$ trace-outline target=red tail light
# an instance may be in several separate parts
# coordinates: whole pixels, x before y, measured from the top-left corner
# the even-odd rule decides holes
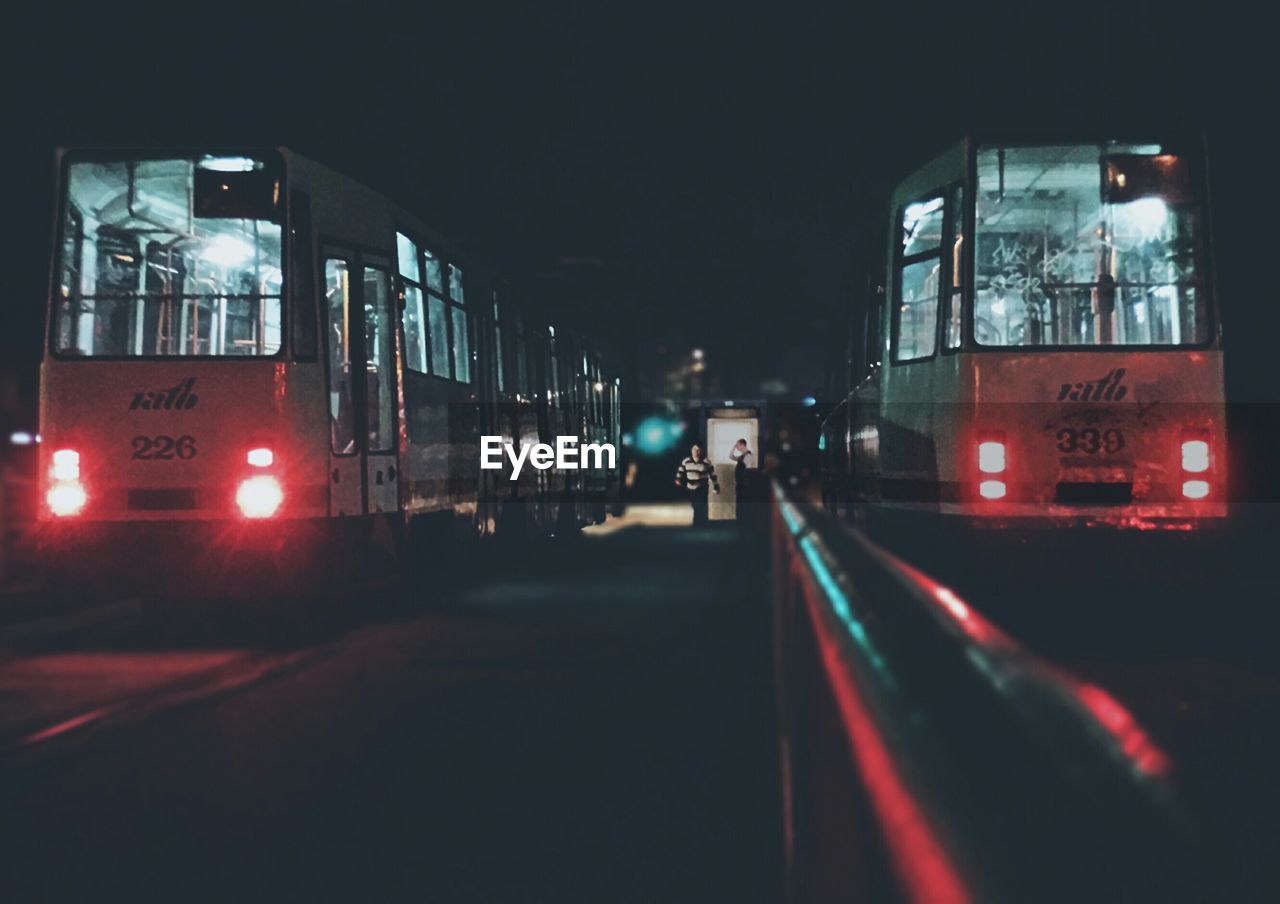
[[[1004,479],[995,479],[986,475],[1004,475],[1008,462],[1004,433],[983,434],[978,441],[976,452],[976,463],[981,476],[978,486],[978,494],[985,500],[996,500],[1004,498],[1007,492],[1007,486]]]
[[[1206,481],[1197,479],[1184,481],[1182,488],[1183,495],[1189,499],[1202,499],[1208,496],[1210,491],[1210,484]]]
[[[1183,435],[1180,451],[1180,462],[1184,477],[1182,485],[1182,494],[1186,499],[1197,500],[1204,499],[1210,495],[1212,488],[1208,478],[1212,465],[1212,451],[1207,431],[1197,430],[1185,430]],[[1204,475],[1203,478],[1190,479],[1188,475]]]
[[[996,474],[1003,473],[1006,468],[1006,450],[1004,442],[999,440],[984,440],[978,444],[978,466],[980,471],[987,474]]]
[[[268,475],[258,475],[242,481],[236,493],[236,502],[244,518],[255,519],[270,518],[276,514],[283,502],[283,492],[279,482],[275,477]]]
[[[1209,470],[1210,462],[1209,444],[1204,440],[1186,440],[1182,443],[1181,452],[1182,470],[1193,473],[1201,473]]]
[[[87,494],[80,480],[80,456],[78,451],[70,449],[58,449],[52,454],[49,472],[49,487],[44,498],[49,510],[55,517],[68,517],[80,514],[87,502]]]
[[[53,481],[74,481],[80,478],[80,456],[77,451],[69,449],[61,449],[53,452],[50,476]]]
[[[55,482],[47,491],[46,499],[49,509],[56,517],[67,517],[77,515],[82,511],[87,501],[87,496],[81,483],[77,480]]]
[[[989,500],[994,500],[1003,498],[1006,494],[1007,490],[1005,482],[1000,480],[983,480],[979,486],[979,492],[982,497]]]
[[[264,468],[273,466],[274,460],[274,454],[272,449],[264,447],[260,447],[249,450],[247,454],[247,462],[250,466]]]

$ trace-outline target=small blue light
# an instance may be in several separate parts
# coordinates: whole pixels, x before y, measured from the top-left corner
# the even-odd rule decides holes
[[[655,415],[643,419],[635,430],[635,444],[642,453],[650,455],[659,455],[671,449],[683,433],[683,425],[666,417]]]
[[[17,431],[10,434],[10,441],[11,445],[20,446],[31,445],[36,442],[36,437],[31,433],[23,431]]]
[[[815,406],[817,401],[815,397],[811,396],[807,396],[802,399],[802,404],[806,407],[811,407]]]

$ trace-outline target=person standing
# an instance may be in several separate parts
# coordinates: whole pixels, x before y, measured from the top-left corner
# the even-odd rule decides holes
[[[742,438],[737,441],[730,453],[730,457],[735,463],[734,475],[735,517],[738,521],[744,519],[744,505],[749,498],[748,487],[749,477],[747,471],[756,468],[754,453],[750,452],[746,438]]]
[[[719,494],[719,488],[713,465],[706,457],[700,444],[694,444],[691,449],[690,456],[685,458],[678,467],[674,484],[689,491],[693,513],[693,525],[698,526],[708,522],[709,490]]]

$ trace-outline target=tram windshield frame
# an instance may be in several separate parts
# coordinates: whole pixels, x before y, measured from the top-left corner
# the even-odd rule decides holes
[[[69,151],[61,159],[51,286],[47,321],[49,354],[60,360],[279,360],[286,351],[290,252],[285,225],[286,172],[283,155],[276,150]]]
[[[1180,144],[1059,141],[1029,143],[981,142],[970,150],[966,234],[974,236],[966,252],[965,346],[983,352],[1184,350],[1210,347],[1219,337],[1212,296],[1212,266],[1203,154],[1193,145]],[[1159,158],[1176,163],[1176,176],[1163,184],[1142,161]],[[1128,184],[1142,187],[1127,194],[1115,185],[1117,167],[1134,166]]]

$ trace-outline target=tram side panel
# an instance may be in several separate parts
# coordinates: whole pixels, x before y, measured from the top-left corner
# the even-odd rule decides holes
[[[43,537],[52,555],[93,575],[133,570],[146,575],[171,563],[180,577],[186,562],[215,569],[242,556],[279,555],[288,540],[296,550],[303,540],[319,542],[328,514],[328,420],[320,365],[279,361],[225,360],[64,360],[46,359],[41,369],[42,491]],[[244,516],[238,495],[244,482],[256,476],[275,480],[281,499],[270,529]],[[54,460],[74,461],[85,502],[77,513],[55,517],[47,492],[61,472]]]
[[[952,460],[969,493],[953,511],[967,510],[983,516],[1089,520],[1121,526],[1193,525],[1223,518],[1227,513],[1227,444],[1221,350],[1203,349],[1114,352],[983,353],[970,356],[968,367],[973,403],[960,409],[970,413],[970,423],[957,434],[960,445]],[[983,481],[1004,482],[1004,494],[982,495]],[[988,444],[992,460],[980,461],[982,443]]]
[[[1227,441],[1219,349],[1132,352],[961,353],[914,365],[907,378],[895,373],[885,387],[875,378],[853,392],[851,441],[853,486],[859,499],[894,509],[964,516],[976,525],[1095,523],[1123,527],[1188,527],[1216,522],[1227,515]]]

